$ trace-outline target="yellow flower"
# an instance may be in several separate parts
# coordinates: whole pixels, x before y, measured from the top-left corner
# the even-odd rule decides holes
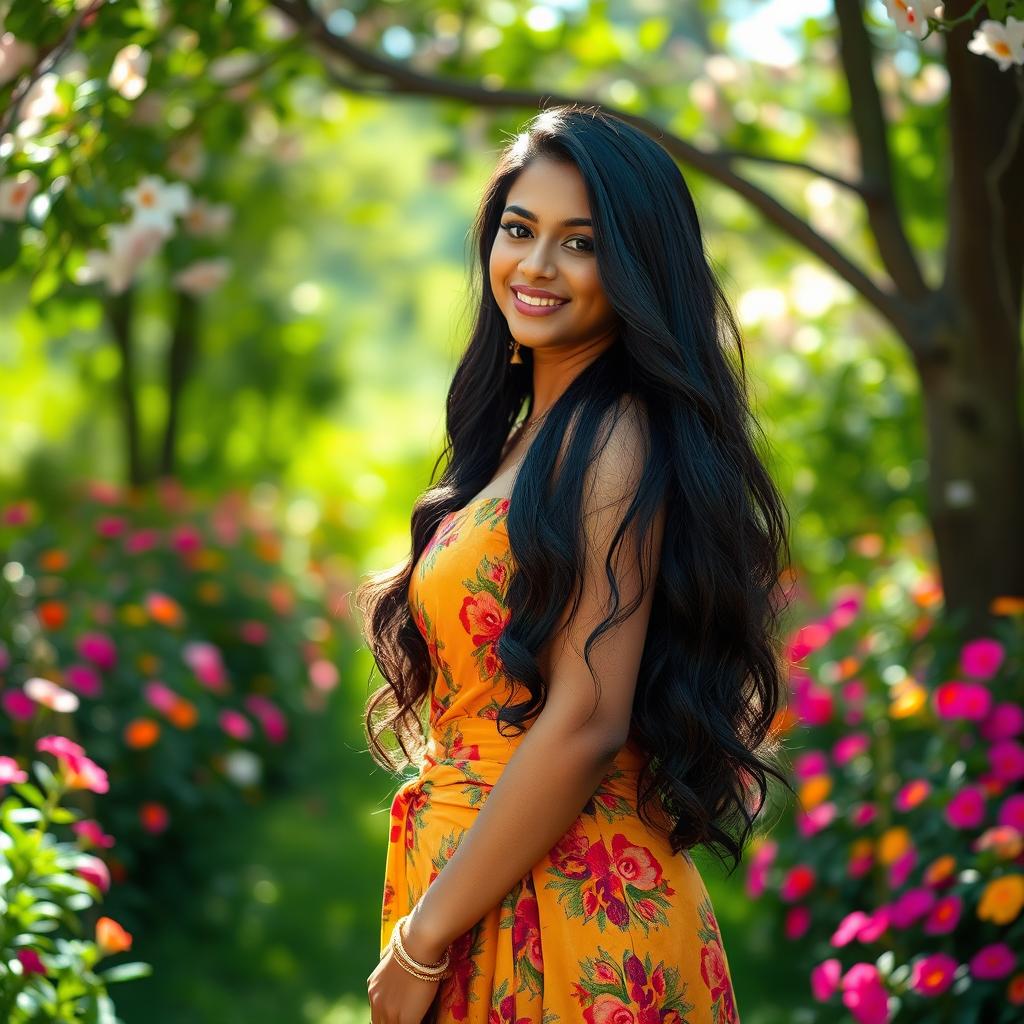
[[[832,778],[826,774],[820,774],[808,778],[802,785],[799,790],[801,803],[805,811],[810,811],[828,797],[832,787]]]
[[[927,691],[912,678],[908,677],[893,686],[891,693],[892,697],[889,710],[890,717],[897,719],[910,717],[920,711],[927,701]]]
[[[131,626],[139,626],[144,625],[148,622],[148,618],[143,608],[136,604],[127,604],[120,609],[120,617],[125,624]]]
[[[880,862],[887,866],[895,862],[910,849],[912,842],[908,829],[902,826],[896,826],[886,830],[879,838],[877,855]]]
[[[977,911],[978,917],[983,920],[989,920],[997,924],[1008,924],[1016,919],[1024,903],[1024,874],[1008,874],[993,879],[984,887]]]

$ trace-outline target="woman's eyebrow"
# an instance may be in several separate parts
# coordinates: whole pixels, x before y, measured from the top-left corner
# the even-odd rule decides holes
[[[535,214],[521,207],[514,205],[509,205],[502,211],[506,213],[510,212],[521,216],[529,220],[536,222],[537,218]],[[578,218],[568,218],[562,222],[562,226],[581,226],[592,227],[592,222],[590,218],[576,217]]]

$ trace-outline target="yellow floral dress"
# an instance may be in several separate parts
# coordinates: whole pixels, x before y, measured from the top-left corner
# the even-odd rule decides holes
[[[631,741],[624,746],[574,824],[502,901],[452,944],[453,973],[441,985],[426,1020],[434,1024],[667,1024],[728,1024],[739,1020],[726,954],[709,895],[689,853],[673,853],[663,834],[648,827],[636,813],[635,788],[644,753]],[[509,690],[495,648],[508,615],[504,597],[513,565],[506,528],[508,498],[481,498],[444,518],[414,567],[408,595],[411,611],[427,643],[436,673],[431,693],[427,750],[418,776],[402,783],[392,800],[381,919],[380,954],[385,952],[395,921],[411,909],[454,852],[523,736],[506,738],[497,733],[497,712]]]

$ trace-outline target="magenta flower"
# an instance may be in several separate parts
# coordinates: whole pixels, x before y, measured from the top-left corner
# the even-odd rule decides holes
[[[918,850],[912,846],[889,866],[888,877],[889,886],[894,889],[902,887],[918,862]]]
[[[818,726],[827,724],[831,719],[833,711],[833,699],[831,691],[824,687],[813,684],[809,681],[795,690],[793,696],[793,704],[798,717],[807,724],[811,726]]]
[[[858,591],[853,591],[837,600],[826,620],[829,627],[833,630],[843,629],[850,625],[855,619],[863,603],[862,593]]]
[[[827,755],[821,750],[812,750],[801,753],[794,758],[793,765],[793,771],[796,778],[802,781],[814,776],[827,773],[829,768]]]
[[[186,643],[183,648],[183,658],[200,683],[212,691],[220,693],[227,689],[227,677],[219,649],[212,644],[202,641]]]
[[[848,970],[841,980],[844,1004],[859,1024],[885,1024],[889,1021],[888,996],[876,966],[866,963],[856,963]]]
[[[799,809],[796,813],[796,822],[798,829],[803,837],[808,838],[821,831],[834,821],[838,813],[837,804],[833,801],[826,801],[805,812]]]
[[[909,984],[917,992],[926,996],[937,996],[946,991],[952,983],[958,964],[954,958],[944,952],[938,952],[920,958],[913,963]]]
[[[171,539],[172,546],[179,554],[187,554],[199,550],[202,546],[202,535],[193,527],[186,525],[181,525],[173,529]]]
[[[218,716],[218,720],[221,727],[226,734],[238,740],[243,741],[251,738],[253,730],[251,724],[247,718],[239,712],[231,709],[223,709]]]
[[[1016,828],[1019,832],[1024,833],[1024,794],[1015,794],[1008,797],[1001,805],[998,812],[997,819],[999,824]]]
[[[810,622],[798,630],[791,641],[789,647],[789,658],[791,663],[798,664],[809,654],[825,645],[832,636],[833,630],[828,622]]]
[[[66,759],[75,756],[85,756],[85,751],[82,746],[66,737],[61,735],[47,735],[38,738],[35,745],[37,751],[50,753],[57,757]]]
[[[169,687],[162,682],[154,680],[146,683],[144,687],[144,693],[147,701],[154,709],[164,714],[170,713],[179,701],[178,695]]]
[[[124,532],[128,525],[126,520],[119,516],[109,515],[100,518],[96,524],[96,531],[101,537],[110,538],[114,538],[119,536]]]
[[[889,904],[884,904],[875,909],[872,913],[868,915],[868,920],[860,928],[857,934],[858,941],[866,944],[877,940],[886,931],[890,923],[890,912],[891,908]]]
[[[833,759],[837,765],[844,765],[855,758],[867,752],[870,748],[870,740],[866,733],[856,732],[842,736],[835,744],[832,753]]]
[[[14,689],[9,689],[0,694],[0,702],[9,718],[18,721],[26,721],[32,718],[36,710],[36,704],[22,690]]]
[[[1005,652],[1003,645],[994,639],[986,638],[979,638],[968,642],[961,648],[961,663],[964,673],[974,678],[983,680],[991,678],[998,670],[1004,660]]]
[[[75,870],[79,876],[98,887],[103,892],[109,891],[111,883],[110,873],[106,863],[99,858],[89,854],[83,854]]]
[[[811,972],[811,987],[814,998],[818,1001],[825,1002],[838,990],[841,976],[841,962],[836,958],[829,958],[815,966]]]
[[[760,897],[766,889],[768,871],[777,854],[778,844],[776,840],[766,838],[752,854],[746,880],[746,891],[748,895],[755,899]]]
[[[239,629],[240,638],[243,642],[255,645],[260,645],[265,643],[269,634],[268,626],[263,622],[255,620],[249,620],[241,623]]]
[[[30,948],[22,947],[17,952],[17,956],[22,966],[23,971],[25,975],[34,974],[46,975],[47,971],[41,960],[37,951]]]
[[[115,843],[114,837],[104,832],[102,828],[96,820],[87,819],[71,824],[72,831],[87,843],[100,847],[111,848]]]
[[[922,929],[925,934],[931,935],[946,934],[952,932],[958,924],[962,911],[963,904],[960,896],[954,893],[950,893],[941,897],[935,902],[923,924]]]
[[[85,697],[96,698],[102,694],[102,681],[99,675],[93,667],[85,664],[77,663],[66,668],[64,675],[65,681],[69,687]]]
[[[28,781],[28,774],[20,767],[15,759],[9,756],[4,755],[0,755],[0,787],[12,783],[22,783]]]
[[[853,824],[858,827],[863,827],[871,823],[877,816],[878,811],[875,804],[868,802],[864,802],[858,804],[851,808],[850,815],[850,819]]]
[[[76,650],[80,656],[91,662],[103,671],[110,671],[116,666],[117,658],[117,651],[114,642],[108,635],[97,632],[91,632],[81,635],[76,644]]]
[[[1012,739],[998,741],[992,745],[988,752],[990,767],[996,778],[1004,782],[1014,782],[1024,778],[1024,746]]]
[[[288,734],[288,728],[286,719],[282,711],[269,699],[259,694],[253,694],[245,697],[245,704],[247,708],[260,723],[268,740],[276,744],[284,742]]]
[[[985,814],[985,794],[979,786],[968,785],[961,788],[950,800],[947,804],[944,812],[947,823],[952,827],[958,829],[964,829],[977,827],[983,822]]]
[[[806,896],[813,888],[816,882],[816,875],[813,868],[809,865],[803,864],[796,864],[786,874],[780,887],[780,898],[786,902],[794,902]]]
[[[870,916],[862,911],[856,910],[845,915],[833,933],[829,941],[831,945],[838,948],[847,945],[859,936],[861,929],[872,922]]]
[[[995,705],[988,716],[980,725],[979,732],[983,738],[991,742],[996,740],[1012,738],[1024,731],[1024,709],[1018,704],[1011,702],[1002,702]]]
[[[784,933],[789,940],[797,940],[807,932],[811,923],[810,909],[805,905],[799,905],[788,908],[784,921]]]
[[[146,528],[132,531],[125,538],[123,545],[124,552],[131,555],[141,554],[158,547],[160,540],[160,532],[154,529]]]
[[[983,684],[974,682],[951,681],[942,684],[934,691],[933,700],[936,713],[939,717],[946,719],[963,719],[980,721],[988,715],[992,705],[992,694]]]
[[[969,963],[970,973],[975,977],[982,980],[994,980],[1004,978],[1012,972],[1016,963],[1016,955],[1007,944],[1000,942],[982,947],[971,959]]]
[[[909,927],[932,908],[936,901],[935,893],[927,887],[915,887],[903,891],[890,907],[890,919],[893,925],[898,928],[905,928]]]

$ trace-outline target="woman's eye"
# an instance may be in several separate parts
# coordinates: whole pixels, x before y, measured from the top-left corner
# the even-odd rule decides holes
[[[529,235],[529,229],[524,225],[517,222],[508,222],[500,225],[512,238],[521,239]],[[581,242],[584,244],[579,247],[572,247],[572,251],[581,253],[593,251],[593,245],[587,237],[577,236],[569,240],[570,243],[575,242]],[[526,235],[518,235],[513,233],[513,229],[520,229],[526,232]]]

